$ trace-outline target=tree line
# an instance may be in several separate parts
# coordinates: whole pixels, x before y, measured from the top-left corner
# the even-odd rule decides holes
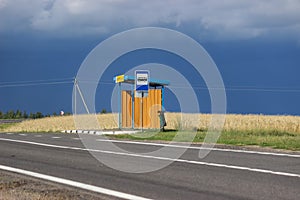
[[[18,110],[14,111],[15,110],[10,110],[6,112],[4,112],[0,111],[0,119],[37,119],[47,117],[53,116],[57,116],[60,115],[55,112],[52,115],[48,114],[45,115],[41,112],[32,112],[28,113],[25,111]],[[71,113],[66,113],[63,115],[71,115]]]

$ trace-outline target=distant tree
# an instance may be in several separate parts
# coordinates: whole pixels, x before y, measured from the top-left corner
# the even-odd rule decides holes
[[[28,117],[28,115],[25,110],[23,113],[23,116],[21,116],[25,119],[29,118]]]
[[[15,114],[15,118],[18,119],[22,118],[22,111],[18,110],[17,110]]]
[[[103,114],[107,113],[106,109],[102,109],[101,112],[101,114]]]
[[[57,116],[57,113],[55,112],[54,111],[53,116]]]
[[[10,110],[5,113],[4,113],[0,111],[0,119],[25,119],[29,118],[33,119],[46,117],[41,113],[43,112],[35,112],[37,113],[30,112],[29,116],[26,112],[27,111],[15,110],[17,111],[11,110]]]
[[[65,115],[66,116],[68,116],[73,115],[69,112],[66,112]]]
[[[36,118],[36,114],[35,114],[31,112],[30,111],[29,118],[31,119],[35,119]]]
[[[41,112],[37,112],[35,117],[38,118],[43,118],[44,116]]]
[[[8,110],[10,111],[7,111],[4,118],[7,119],[14,119],[15,117],[15,112],[12,110]]]

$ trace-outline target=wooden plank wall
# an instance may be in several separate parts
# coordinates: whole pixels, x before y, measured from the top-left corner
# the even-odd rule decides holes
[[[137,128],[141,128],[143,125],[143,128],[152,128],[159,129],[160,125],[158,114],[158,111],[161,110],[162,93],[161,89],[150,89],[148,97],[140,98],[134,98],[134,127]],[[125,128],[131,128],[132,126],[132,105],[131,103],[132,99],[131,95],[131,91],[122,91],[122,127]],[[143,122],[141,116],[141,115],[143,112]],[[143,109],[141,106],[143,103]]]
[[[132,124],[132,100],[131,91],[122,91],[122,127],[125,128],[131,128]]]

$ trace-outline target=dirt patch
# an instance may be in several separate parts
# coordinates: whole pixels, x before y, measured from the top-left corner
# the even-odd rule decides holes
[[[47,182],[33,178],[16,174],[10,173],[11,172],[0,171],[0,200],[98,200],[102,200],[114,199],[107,196],[91,193],[78,189]]]

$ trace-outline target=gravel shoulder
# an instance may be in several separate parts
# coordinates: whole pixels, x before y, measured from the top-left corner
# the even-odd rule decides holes
[[[33,178],[25,176],[4,171],[0,171],[0,199],[7,200],[104,200],[113,199],[113,198],[106,196],[101,195],[65,186],[48,182]]]

